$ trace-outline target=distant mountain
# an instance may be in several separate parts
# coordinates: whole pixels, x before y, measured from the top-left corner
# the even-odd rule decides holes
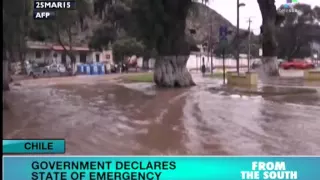
[[[231,34],[229,39],[233,39],[236,32],[236,27],[229,21],[221,15],[214,10],[207,6],[203,4],[195,2],[191,8],[188,16],[186,22],[186,30],[192,29],[196,30],[196,33],[192,35],[193,38],[197,44],[201,44],[208,41],[210,36],[210,30],[212,25],[211,39],[213,43],[218,42],[219,40],[219,29],[221,25],[226,25],[230,31],[234,32]],[[252,41],[252,52],[254,55],[258,55],[259,45],[259,37],[251,33]],[[240,43],[240,53],[246,53],[248,48],[248,44],[247,40],[242,38],[242,40]],[[248,33],[247,29],[240,29],[239,33],[242,34]],[[229,53],[234,53],[234,47],[229,48]]]
[[[200,43],[205,41],[209,38],[210,32],[210,27],[212,24],[212,33],[213,39],[214,41],[218,41],[219,33],[219,26],[224,25],[228,26],[229,30],[236,32],[236,28],[231,22],[226,19],[221,15],[214,10],[207,6],[203,4],[195,2],[191,8],[188,16],[186,22],[186,28],[189,29],[195,29],[197,33],[193,36],[196,41]],[[247,30],[241,30],[242,33]]]

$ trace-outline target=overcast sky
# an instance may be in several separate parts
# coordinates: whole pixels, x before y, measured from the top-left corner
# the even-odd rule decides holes
[[[260,28],[260,26],[262,22],[260,11],[257,1],[258,0],[240,0],[240,3],[245,3],[246,5],[245,7],[241,7],[240,10],[240,28],[245,29],[249,28],[248,27],[248,18],[250,17],[252,18],[252,22],[251,26],[255,34],[259,34]],[[215,10],[220,14],[230,21],[232,24],[236,25],[236,9],[237,5],[236,4],[237,0],[210,0],[209,6]],[[310,4],[312,7],[316,6],[320,6],[320,0],[298,0],[299,4],[300,3]],[[279,7],[281,5],[286,3],[286,0],[276,0],[276,6]]]

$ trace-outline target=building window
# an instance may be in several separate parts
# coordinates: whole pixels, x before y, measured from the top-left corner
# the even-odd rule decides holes
[[[96,62],[100,62],[100,54],[96,54]]]
[[[36,51],[35,54],[36,59],[37,58],[41,58],[41,52],[40,51]]]
[[[57,56],[58,56],[56,52],[55,54],[54,52],[53,57],[57,58]]]
[[[82,63],[86,63],[87,60],[86,59],[87,54],[85,53],[80,53],[80,62]]]

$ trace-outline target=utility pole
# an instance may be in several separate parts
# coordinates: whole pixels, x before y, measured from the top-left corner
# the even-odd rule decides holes
[[[239,13],[240,7],[246,6],[245,5],[245,3],[240,3],[239,0],[237,0],[237,22],[236,37],[236,55],[237,71],[238,76],[240,73],[240,69],[239,54],[240,53],[239,46],[240,39],[239,38]]]
[[[248,29],[249,33],[248,40],[248,54],[247,56],[248,60],[247,64],[248,68],[248,72],[250,72],[250,65],[251,51],[251,22],[252,24],[251,16],[248,21],[249,25]]]
[[[209,45],[210,55],[211,59],[210,62],[210,66],[211,76],[213,73],[213,66],[212,51],[212,47],[213,45],[212,42],[213,44],[212,40],[213,42],[212,38],[213,40],[212,35],[213,26],[212,28],[212,22],[211,20],[210,31],[210,38],[209,42],[210,40]],[[209,56],[208,57],[209,59]]]
[[[212,16],[210,19],[209,35],[209,37],[207,43],[207,64],[209,61],[211,48],[211,44],[212,34]],[[209,67],[212,68],[212,65]],[[212,74],[212,70],[210,70],[211,72]]]
[[[239,3],[240,4],[239,0],[237,0],[237,25],[236,29],[237,27],[236,32],[236,64],[237,72],[238,76],[240,72],[239,68],[240,70],[239,59],[239,5],[240,7]]]

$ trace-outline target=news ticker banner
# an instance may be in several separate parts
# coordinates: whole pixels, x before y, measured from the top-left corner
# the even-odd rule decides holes
[[[75,10],[76,8],[76,1],[74,0],[62,0],[58,1],[42,0],[34,0],[34,6],[33,17],[35,20],[40,19],[38,20],[51,19],[55,19],[57,12],[56,10]]]
[[[239,180],[262,179],[270,180],[277,179],[283,179],[316,180],[320,178],[320,157],[234,157],[230,156],[224,157],[211,157],[207,156],[191,157],[183,156],[185,157],[147,156],[121,156],[116,157],[108,156],[52,156],[48,157],[42,156],[3,156],[3,179],[6,180],[105,180],[211,180],[215,179],[220,180]]]
[[[66,147],[65,140],[61,139],[22,139],[5,139],[7,140],[2,140],[3,148],[3,153],[6,154],[64,154],[65,152]]]

